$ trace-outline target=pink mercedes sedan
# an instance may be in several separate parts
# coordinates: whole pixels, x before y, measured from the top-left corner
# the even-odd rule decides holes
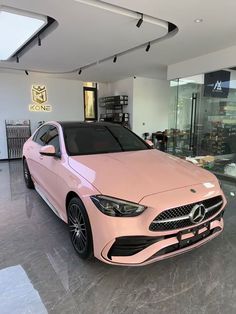
[[[119,265],[144,265],[188,251],[205,243],[219,235],[223,229],[223,216],[226,200],[218,181],[214,175],[209,172],[187,162],[152,148],[144,141],[128,129],[119,125],[106,123],[62,122],[48,122],[39,128],[24,145],[23,154],[24,177],[27,187],[35,189],[54,212],[58,216],[67,223],[71,240],[76,251],[81,258],[87,258],[93,255],[104,262]]]

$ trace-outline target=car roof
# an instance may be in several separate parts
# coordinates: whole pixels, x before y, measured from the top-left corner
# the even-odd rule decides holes
[[[64,129],[64,127],[69,127],[86,126],[117,126],[122,126],[120,125],[115,123],[105,122],[93,122],[77,121],[57,121],[57,123],[61,125]]]

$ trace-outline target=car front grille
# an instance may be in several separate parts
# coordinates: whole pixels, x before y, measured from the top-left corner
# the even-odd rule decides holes
[[[205,208],[205,214],[204,221],[212,217],[218,213],[222,207],[223,203],[222,196],[217,196],[212,198],[194,203],[187,205],[174,208],[166,210],[162,212],[154,219],[149,228],[152,231],[162,231],[179,229],[187,227],[194,225],[189,216],[195,205],[199,205],[203,204]]]

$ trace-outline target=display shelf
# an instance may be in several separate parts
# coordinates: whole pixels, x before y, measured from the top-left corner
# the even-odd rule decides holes
[[[5,121],[6,131],[7,140],[8,154],[8,159],[22,158],[22,154],[23,146],[25,142],[31,135],[30,121],[29,120],[25,120],[19,121],[7,120],[9,121]]]
[[[128,105],[128,96],[126,95],[119,95],[117,96],[113,96],[103,97],[99,98],[99,106],[102,107],[109,108],[111,109],[117,107],[122,107]]]
[[[113,96],[103,97],[99,98],[99,105],[101,109],[102,112],[101,112],[99,120],[102,121],[107,121],[122,124],[129,127],[129,113],[124,113],[123,110],[124,106],[128,106],[128,96],[126,95],[116,95],[118,96]]]

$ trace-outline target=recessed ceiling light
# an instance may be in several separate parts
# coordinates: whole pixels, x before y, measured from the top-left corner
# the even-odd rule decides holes
[[[195,23],[199,23],[203,22],[203,19],[201,18],[196,19],[194,21]]]
[[[47,17],[31,13],[16,10],[4,7],[0,8],[0,41],[1,45],[0,54],[0,60],[7,60],[11,57],[21,48],[33,37],[47,24]]]

